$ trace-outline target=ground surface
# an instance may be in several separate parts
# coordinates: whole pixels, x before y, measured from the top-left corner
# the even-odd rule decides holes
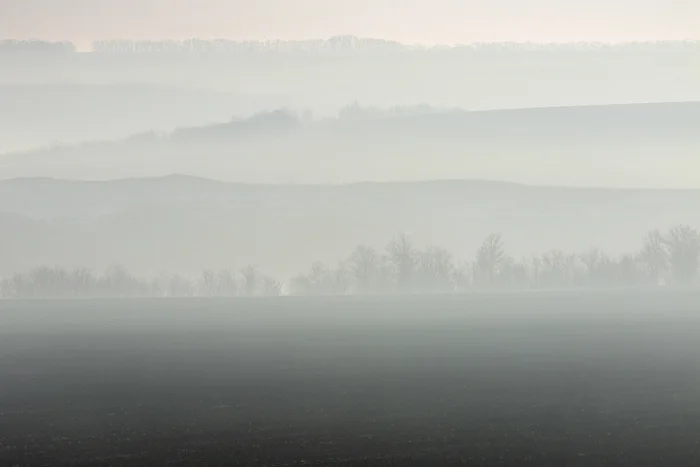
[[[700,293],[643,294],[539,294],[432,298],[131,301],[0,302],[0,466],[307,465],[371,466],[379,465],[566,466],[629,466],[700,465]]]

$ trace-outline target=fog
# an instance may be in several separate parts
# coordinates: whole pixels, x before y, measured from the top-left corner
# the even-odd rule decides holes
[[[522,289],[681,285],[698,285],[698,211],[700,200],[700,93],[697,60],[700,43],[689,41],[536,44],[499,42],[439,47],[349,36],[312,40],[132,40],[95,37],[87,51],[66,38],[62,43],[11,39],[0,43],[0,102],[0,211],[3,292],[4,296],[220,295],[457,292],[487,288]],[[478,263],[485,240],[498,237],[499,260]],[[372,284],[360,275],[361,268],[371,266]],[[406,242],[402,254],[391,250],[398,238]],[[548,264],[550,279],[542,280],[541,263]]]
[[[39,176],[88,180],[167,175],[177,173],[245,183],[337,183],[445,179],[482,179],[533,184],[635,188],[700,188],[700,168],[696,159],[700,113],[697,58],[700,48],[697,42],[652,42],[612,45],[590,43],[547,45],[500,43],[437,48],[404,45],[395,42],[343,36],[325,40],[281,42],[191,41],[180,42],[96,41],[91,52],[79,53],[71,43],[5,41],[0,47],[0,62],[5,71],[0,78],[0,178]]]
[[[619,466],[698,465],[700,362],[696,352],[700,326],[700,2],[659,0],[573,1],[341,0],[0,0],[0,465],[106,466],[169,465],[360,465]]]

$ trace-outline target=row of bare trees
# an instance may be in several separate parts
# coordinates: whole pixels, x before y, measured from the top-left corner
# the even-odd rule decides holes
[[[419,249],[407,235],[398,235],[381,250],[361,244],[343,261],[331,268],[319,262],[313,264],[308,271],[293,278],[284,285],[251,266],[237,272],[231,270],[205,271],[195,279],[174,275],[162,275],[154,279],[138,279],[117,266],[99,275],[84,269],[69,271],[59,268],[40,268],[2,280],[0,288],[3,297],[16,298],[80,297],[135,297],[139,296],[172,297],[224,297],[247,296],[378,294],[391,293],[446,293],[485,289],[543,289],[619,287],[700,286],[700,232],[685,224],[663,233],[657,230],[648,233],[637,251],[613,257],[596,248],[592,248],[580,254],[569,254],[556,250],[518,260],[508,254],[502,237],[497,234],[489,235],[479,247],[471,261],[457,261],[446,249],[431,245]]]
[[[141,41],[131,40],[106,40],[93,42],[92,47],[93,52],[114,54],[155,53],[201,54],[206,53],[249,53],[272,52],[298,52],[307,53],[380,50],[397,51],[408,48],[396,42],[381,39],[361,38],[350,36],[335,36],[327,39],[294,40],[237,41],[222,39],[205,40],[196,38],[179,41],[173,40]]]
[[[311,54],[349,52],[363,52],[402,53],[406,51],[461,54],[466,53],[517,53],[526,52],[549,53],[596,52],[607,51],[614,53],[623,51],[651,53],[694,52],[700,45],[700,41],[665,41],[615,44],[588,42],[552,44],[505,42],[493,42],[469,44],[450,47],[432,47],[410,46],[388,40],[347,36],[336,36],[325,39],[295,40],[236,41],[224,39],[203,39],[193,38],[185,40],[104,40],[92,42],[92,52],[99,54],[213,54],[267,53],[271,52]],[[51,55],[76,53],[77,49],[73,43],[66,41],[56,42],[36,40],[8,40],[0,40],[0,53],[33,54]]]
[[[41,56],[64,54],[62,55],[76,53],[76,48],[73,43],[65,41],[57,42],[53,42],[37,40],[20,40],[6,39],[0,41],[0,55],[5,54],[42,55]]]
[[[126,272],[124,268],[115,266],[100,274],[84,269],[69,270],[57,267],[38,267],[25,274],[18,274],[0,281],[0,296],[7,298],[108,298],[131,297],[212,297],[257,296],[275,296],[282,294],[282,287],[280,283],[251,266],[237,272],[229,270],[213,271],[204,271],[200,278],[194,279],[176,274],[162,274],[152,279],[142,279]]]
[[[490,53],[551,52],[595,52],[608,51],[612,52],[625,51],[634,52],[641,49],[645,52],[669,52],[689,50],[700,45],[700,41],[665,41],[617,44],[590,42],[547,44],[508,42],[490,42],[470,44],[449,47],[411,46],[388,40],[356,37],[347,35],[330,37],[326,39],[292,40],[238,41],[222,39],[205,40],[196,38],[179,41],[171,40],[150,41],[118,40],[95,41],[92,45],[92,51],[99,53],[121,54],[146,53],[185,53],[190,54],[213,53],[264,53],[268,52],[299,53],[377,52],[402,53],[408,51],[416,52],[461,53],[485,52]]]
[[[645,287],[665,285],[691,286],[698,285],[698,274],[700,267],[700,233],[686,224],[669,230],[666,234],[656,231],[648,233],[638,251],[613,257],[596,248],[592,248],[580,254],[569,254],[556,250],[517,260],[507,253],[503,239],[499,234],[489,235],[479,247],[472,261],[456,262],[451,254],[442,247],[433,246],[418,250],[406,235],[401,235],[392,240],[382,252],[366,246],[358,246],[347,260],[334,268],[328,268],[319,263],[314,264],[309,272],[292,279],[289,292],[302,295],[356,293],[407,292],[441,293],[474,289],[533,289],[595,287]]]

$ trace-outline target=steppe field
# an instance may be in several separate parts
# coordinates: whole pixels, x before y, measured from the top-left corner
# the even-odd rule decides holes
[[[0,301],[0,466],[139,466],[143,465],[356,466],[470,465],[475,466],[700,466],[700,292],[675,291],[612,291],[453,295],[439,296],[226,299],[171,299],[54,301]]]

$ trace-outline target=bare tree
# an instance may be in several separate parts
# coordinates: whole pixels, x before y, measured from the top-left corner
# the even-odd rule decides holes
[[[573,266],[575,265],[575,256],[568,255],[559,250],[553,250],[542,255],[541,260],[541,268],[540,277],[544,285],[551,287],[563,287],[570,286],[572,282],[574,274]]]
[[[677,284],[690,284],[696,279],[700,262],[700,233],[696,230],[687,225],[680,225],[670,230],[664,241],[668,249],[672,274]]]
[[[78,268],[71,273],[72,278],[73,292],[75,297],[86,297],[91,296],[94,292],[96,281],[95,275],[87,268]]]
[[[478,250],[475,267],[479,277],[486,281],[488,286],[493,286],[496,275],[499,273],[499,269],[506,257],[502,240],[500,234],[490,234],[484,241]]]
[[[655,285],[659,285],[661,279],[667,270],[669,260],[668,253],[665,247],[665,242],[660,230],[653,230],[646,235],[644,239],[642,248],[639,256],[642,266],[651,282]]]
[[[521,289],[528,287],[530,280],[527,267],[524,263],[518,263],[515,259],[510,256],[505,256],[499,268],[499,273],[497,279],[498,284],[503,287]]]
[[[623,275],[620,261],[616,261],[605,253],[596,248],[591,248],[585,253],[579,256],[584,268],[585,278],[587,284],[602,287],[609,287],[619,284],[623,279]],[[631,267],[636,264],[632,257],[624,256],[625,265],[628,275],[632,273]]]
[[[293,293],[301,295],[327,295],[333,293],[333,282],[334,280],[333,273],[320,262],[316,262],[312,264],[309,272],[295,277],[291,282]]]
[[[191,297],[195,295],[195,288],[190,280],[180,275],[176,274],[169,277],[167,281],[166,288],[166,295],[170,297]]]
[[[260,277],[259,271],[255,267],[251,265],[243,269],[242,274],[242,287],[244,292],[246,296],[254,296],[258,293]]]
[[[534,256],[523,259],[523,263],[526,269],[526,273],[528,274],[530,286],[532,287],[536,287],[540,285],[540,279],[542,268],[542,259],[538,256]]]
[[[299,295],[304,296],[313,295],[314,291],[310,279],[307,275],[301,274],[303,275],[298,275],[290,279],[289,283],[290,287],[290,291],[292,295]]]
[[[347,265],[341,262],[331,273],[332,277],[331,279],[332,283],[332,293],[338,295],[347,295],[350,291],[350,277]]]
[[[268,297],[276,297],[282,295],[282,284],[273,278],[268,276],[264,276],[261,281],[261,295]]]
[[[10,278],[2,280],[2,296],[8,298],[33,298],[35,295],[35,291],[32,283],[26,275],[17,273]]]
[[[325,295],[330,294],[332,277],[331,271],[320,262],[316,262],[311,265],[311,270],[309,274],[310,284],[311,284],[315,294]]]
[[[113,265],[107,269],[100,280],[101,286],[107,296],[121,297],[141,295],[143,291],[141,285],[137,279],[129,274],[123,266],[119,265]]]
[[[412,286],[417,260],[417,252],[407,234],[400,234],[387,245],[387,256],[394,269],[396,279],[396,283],[399,289],[406,289]]]
[[[233,272],[229,269],[220,270],[217,276],[217,292],[219,296],[230,297],[235,296],[238,291],[238,282]]]
[[[465,291],[469,289],[472,285],[472,273],[473,269],[471,264],[467,261],[463,261],[454,268],[453,277],[454,284],[456,290],[461,291]]]
[[[454,289],[453,275],[455,270],[451,255],[446,249],[435,246],[430,246],[418,254],[418,278],[423,289],[430,292],[447,292]]]
[[[449,252],[443,248],[431,245],[423,250],[416,250],[407,235],[396,236],[387,246],[387,255],[383,256],[371,247],[360,245],[352,253],[347,261],[330,268],[319,262],[313,263],[308,273],[293,278],[289,284],[291,293],[335,295],[354,293],[374,293],[394,290],[397,285],[405,291],[418,287],[425,292],[440,293],[466,289],[474,285],[522,288],[535,286],[568,287],[594,283],[599,286],[628,286],[645,284],[650,278],[656,285],[668,269],[677,284],[689,285],[697,282],[700,265],[700,232],[686,225],[673,227],[664,237],[657,230],[647,233],[640,252],[611,257],[594,247],[581,255],[571,255],[555,250],[540,256],[516,261],[505,253],[500,235],[494,234],[488,236],[477,251],[475,261],[455,264]],[[195,281],[176,275],[172,276],[164,274],[155,279],[141,279],[133,276],[120,266],[113,266],[99,276],[86,269],[67,270],[59,267],[38,267],[0,280],[0,296],[11,298],[169,296],[173,297],[206,296],[234,296],[238,293],[249,296],[263,295],[270,296],[282,294],[282,284],[250,266],[241,271],[240,278],[229,270],[214,271],[206,269]]]
[[[639,257],[632,254],[626,253],[621,256],[618,262],[619,275],[619,279],[623,285],[628,286],[639,284],[641,275]]]
[[[377,251],[370,247],[363,245],[359,245],[351,254],[348,262],[350,271],[356,287],[357,292],[362,293],[369,293],[374,290],[378,282],[381,271],[381,259]]]
[[[200,290],[201,295],[208,297],[213,297],[217,295],[217,280],[216,273],[211,270],[205,270],[202,274],[201,282],[200,286],[201,292]]]
[[[600,265],[603,260],[603,256],[601,252],[598,248],[593,247],[580,256],[581,262],[583,263],[588,282],[591,283],[596,282],[598,271]]]

